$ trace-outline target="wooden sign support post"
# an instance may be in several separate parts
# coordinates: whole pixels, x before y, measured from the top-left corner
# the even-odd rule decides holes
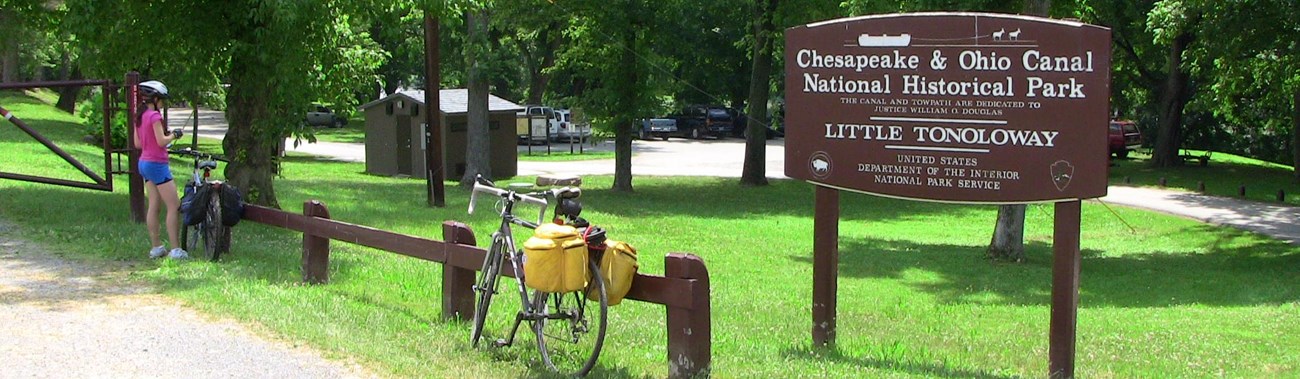
[[[815,186],[814,246],[813,273],[813,303],[812,308],[813,324],[812,333],[814,346],[828,346],[834,343],[836,320],[838,270],[839,257],[838,250],[838,225],[840,213],[839,200],[840,190],[821,186]]]
[[[1081,257],[1080,246],[1081,202],[1077,200],[1055,203],[1055,212],[1053,246],[1053,279],[1051,313],[1049,339],[1049,378],[1072,378],[1074,374],[1074,361],[1076,346],[1077,308],[1079,300],[1079,281]]]

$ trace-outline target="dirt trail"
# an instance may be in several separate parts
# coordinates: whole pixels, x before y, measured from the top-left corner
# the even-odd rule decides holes
[[[0,219],[0,337],[0,357],[5,357],[0,378],[65,377],[152,377],[156,378],[275,377],[346,378],[374,376],[355,365],[346,365],[324,359],[318,352],[258,336],[247,327],[229,320],[216,320],[184,307],[130,276],[133,263],[104,263],[97,266],[61,258],[54,252],[20,237],[21,231]]]

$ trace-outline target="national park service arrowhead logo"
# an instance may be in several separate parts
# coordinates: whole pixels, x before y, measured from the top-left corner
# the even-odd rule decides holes
[[[1074,174],[1074,167],[1068,161],[1058,160],[1051,167],[1051,177],[1057,189],[1063,191],[1067,188]]]
[[[819,180],[823,180],[830,176],[832,167],[831,160],[828,154],[822,151],[813,153],[809,160],[809,167],[813,177]]]

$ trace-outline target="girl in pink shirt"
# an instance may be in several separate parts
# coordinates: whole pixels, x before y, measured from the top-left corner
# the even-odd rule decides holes
[[[156,81],[148,81],[139,84],[139,94],[141,99],[139,121],[136,126],[134,145],[141,149],[138,170],[145,180],[149,202],[146,217],[146,223],[153,247],[149,254],[151,258],[159,258],[165,255],[171,258],[188,258],[188,253],[180,247],[178,240],[179,228],[179,202],[176,185],[171,174],[166,147],[175,140],[181,138],[179,134],[169,133],[162,121],[162,117],[159,111],[162,107],[162,100],[168,97],[168,91],[163,83]],[[173,247],[169,253],[160,240],[159,231],[158,213],[160,206],[166,209],[166,225],[169,241]]]

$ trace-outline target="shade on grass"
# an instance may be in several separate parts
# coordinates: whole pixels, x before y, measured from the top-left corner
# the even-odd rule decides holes
[[[584,177],[584,216],[609,230],[610,236],[638,246],[642,272],[662,274],[664,254],[684,251],[702,256],[709,268],[712,284],[714,377],[1041,377],[1046,371],[1051,268],[1051,206],[1030,205],[1026,231],[1027,263],[998,264],[983,259],[997,207],[910,202],[852,194],[842,196],[838,330],[836,347],[811,349],[812,186],[797,181],[775,181],[769,187],[741,187],[731,178],[636,178],[634,193],[611,192],[612,177]],[[132,261],[138,278],[156,283],[167,293],[208,312],[261,325],[268,333],[325,350],[330,356],[351,358],[385,375],[417,377],[540,377],[530,336],[522,336],[519,346],[501,350],[470,351],[468,323],[440,321],[440,266],[335,241],[329,285],[300,285],[301,235],[248,222],[235,227],[231,258],[220,263],[147,261],[147,238],[141,226],[127,221],[125,190],[108,193],[0,180],[0,218],[16,225],[0,235],[22,235],[76,259]],[[1300,374],[1299,248],[1257,235],[1148,212],[1084,202],[1082,222],[1082,263],[1077,374],[1081,377],[1293,377]],[[443,219],[469,223],[482,242],[495,223],[490,212],[465,215],[467,192],[450,183],[446,209],[425,208],[424,181],[364,176],[361,164],[288,157],[275,187],[286,210],[300,212],[303,201],[321,199],[336,219],[437,239]],[[595,377],[666,377],[664,308],[631,300],[611,309],[610,334]],[[58,173],[60,161],[39,154],[12,127],[0,127],[0,169]],[[80,138],[61,129],[61,116],[36,103],[10,108],[63,142]],[[493,338],[506,331],[515,307],[504,300],[495,305],[486,330]],[[77,156],[95,160],[96,147],[65,142]],[[185,173],[184,163],[174,163],[175,173]]]

